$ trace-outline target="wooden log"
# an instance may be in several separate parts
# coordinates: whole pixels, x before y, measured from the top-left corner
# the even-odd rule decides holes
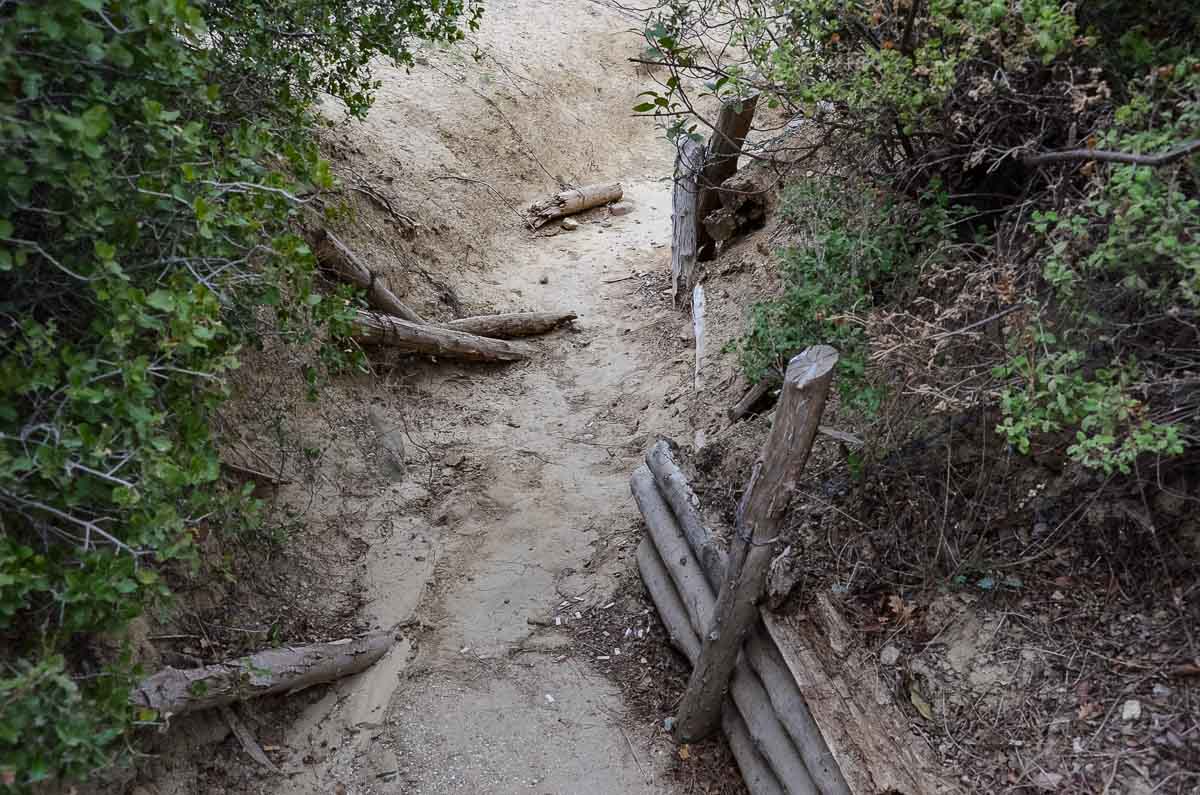
[[[750,388],[736,404],[727,410],[727,415],[731,423],[736,422],[749,414],[755,405],[761,400],[773,389],[779,387],[779,381],[775,378],[768,377],[761,380]]]
[[[517,361],[529,358],[532,350],[521,344],[479,336],[441,327],[410,322],[397,317],[359,310],[353,320],[353,337],[361,343],[392,346],[411,352],[476,361]]]
[[[552,220],[581,212],[588,209],[620,200],[624,194],[620,183],[605,183],[569,189],[558,193],[544,200],[532,204],[528,211],[528,219],[534,228],[539,228]]]
[[[141,682],[131,693],[130,700],[133,705],[155,710],[162,717],[217,707],[252,698],[302,689],[314,685],[333,681],[364,670],[383,656],[394,643],[394,633],[386,630],[358,639],[345,639],[329,643],[271,649],[228,662],[191,669],[164,668]]]
[[[320,265],[332,271],[341,278],[366,290],[369,304],[381,312],[416,323],[425,322],[421,316],[397,298],[362,260],[332,233],[325,230],[318,230],[313,236],[313,251]]]
[[[690,297],[695,276],[694,272],[697,259],[697,240],[699,217],[697,213],[698,185],[699,176],[703,167],[703,146],[686,135],[679,141],[675,163],[674,184],[672,198],[672,247],[671,251],[672,297],[675,307]]]
[[[703,223],[710,213],[722,208],[720,193],[722,184],[737,171],[738,158],[751,127],[758,96],[755,94],[743,99],[723,102],[706,148],[705,161],[699,194],[697,217],[699,222],[698,261],[712,260],[716,253],[716,242],[704,228]]]
[[[645,465],[636,468],[631,479],[631,488],[640,509],[645,517],[650,536],[686,608],[692,627],[698,634],[710,625],[715,599],[702,571],[676,524],[669,508],[654,486],[654,478]],[[757,746],[769,762],[784,790],[792,795],[817,795],[817,790],[797,750],[775,712],[759,678],[741,661],[732,669],[727,691],[740,711]],[[721,704],[725,701],[726,693],[721,692]]]
[[[822,795],[849,795],[849,789],[831,751],[813,717],[795,679],[769,637],[759,625],[749,633],[745,648],[745,659],[759,676],[777,716],[786,729],[814,783]],[[635,477],[631,483],[639,507],[645,505],[650,513],[643,513],[649,527],[652,521],[656,526],[651,532],[660,536],[680,535],[695,556],[706,580],[712,586],[719,587],[727,562],[700,518],[695,496],[673,457],[669,443],[662,439],[648,451],[646,458],[654,480],[653,485]],[[676,521],[674,527],[663,515],[654,494],[644,494],[658,484],[658,497],[667,503]],[[715,603],[714,590],[693,592],[693,599],[707,599],[710,612]],[[668,548],[678,552],[680,542],[667,542]],[[685,554],[679,559],[688,560]]]
[[[686,611],[652,542],[644,538],[637,549],[637,559],[640,573],[672,644],[691,662],[699,656],[701,642],[690,626]],[[737,707],[727,697],[722,714],[722,726],[748,791],[753,795],[784,795],[784,791],[769,764],[758,750]]]
[[[485,337],[503,339],[544,334],[573,321],[579,317],[573,312],[516,312],[490,315],[484,315],[458,319],[441,324],[445,328]]]
[[[697,394],[703,390],[703,380],[702,373],[705,355],[705,319],[706,301],[703,286],[698,284],[693,288],[692,303],[693,329],[695,344],[695,358],[694,389]]]
[[[719,721],[721,702],[747,632],[757,623],[757,604],[763,589],[777,534],[815,438],[838,356],[833,348],[821,345],[812,347],[791,360],[786,372],[779,406],[769,437],[754,468],[736,517],[735,534],[713,620],[703,635],[704,647],[681,702],[675,735],[684,742],[694,742],[712,733]]]

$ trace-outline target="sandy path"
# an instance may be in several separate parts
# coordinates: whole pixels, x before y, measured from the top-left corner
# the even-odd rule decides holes
[[[660,775],[669,752],[654,736],[654,728],[625,721],[621,695],[596,666],[601,648],[586,649],[562,632],[529,624],[528,618],[550,618],[565,600],[583,622],[607,605],[617,576],[631,576],[631,550],[612,549],[609,542],[635,520],[626,480],[651,431],[678,431],[662,397],[682,380],[687,366],[655,352],[634,332],[651,319],[630,284],[615,278],[665,267],[670,225],[670,149],[652,125],[629,119],[639,80],[625,58],[637,51],[629,23],[598,4],[512,0],[490,4],[484,27],[473,39],[485,56],[477,62],[462,57],[470,48],[426,53],[411,76],[385,70],[377,110],[349,135],[377,162],[394,164],[423,202],[421,219],[447,218],[446,248],[476,254],[484,264],[455,287],[472,302],[502,308],[572,309],[581,315],[575,329],[542,340],[533,362],[502,369],[419,364],[408,385],[431,400],[406,412],[439,463],[431,477],[455,484],[429,511],[405,511],[403,484],[364,499],[354,512],[363,517],[359,535],[370,544],[366,566],[367,612],[381,628],[418,619],[425,625],[371,670],[332,689],[287,732],[293,761],[275,792],[443,792],[634,793],[667,791]],[[532,238],[494,194],[456,176],[485,181],[523,204],[555,187],[547,172],[574,182],[621,179],[634,211],[621,217],[593,211],[577,231]],[[413,464],[407,478],[430,477]]]

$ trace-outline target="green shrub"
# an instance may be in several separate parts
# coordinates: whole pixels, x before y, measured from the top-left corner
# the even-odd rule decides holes
[[[224,377],[238,365],[238,350],[269,332],[297,342],[346,330],[348,292],[325,296],[313,290],[313,259],[296,230],[309,196],[333,184],[329,166],[318,154],[311,103],[325,91],[342,101],[352,116],[366,113],[373,86],[368,61],[379,54],[409,63],[412,38],[455,40],[481,10],[473,0],[209,2],[178,0],[49,0],[0,6],[0,211],[0,692],[4,694],[0,779],[19,788],[47,775],[79,775],[107,760],[105,748],[127,722],[126,707],[112,685],[122,674],[83,677],[70,654],[91,634],[119,628],[164,588],[154,567],[192,553],[191,528],[214,514],[239,520],[247,495],[222,488],[208,422],[227,394]],[[327,364],[345,363],[339,346],[327,345],[322,354]]]

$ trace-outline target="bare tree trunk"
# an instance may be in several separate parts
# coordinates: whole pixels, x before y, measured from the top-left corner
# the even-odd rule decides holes
[[[673,645],[691,662],[698,658],[701,646],[699,639],[690,626],[686,611],[672,584],[662,561],[649,539],[643,539],[637,550],[637,558],[642,578]],[[758,750],[737,707],[726,697],[722,714],[722,727],[748,790],[753,795],[784,795],[784,791],[769,764]]]
[[[672,203],[672,214],[673,230],[671,267],[672,275],[672,295],[675,306],[679,306],[681,301],[687,301],[691,294],[697,257],[697,237],[699,224],[698,207],[698,180],[703,164],[703,147],[689,137],[684,137],[679,141],[676,159]]]
[[[588,209],[620,200],[624,194],[620,183],[607,183],[574,188],[560,192],[549,198],[535,203],[528,210],[528,218],[535,228],[539,228],[550,221],[581,212]]]
[[[636,469],[631,480],[632,490],[647,523],[651,538],[685,606],[693,629],[697,632],[710,625],[715,598],[666,504],[654,486],[654,479],[648,468],[642,465]],[[757,746],[770,763],[785,791],[794,795],[817,795],[817,790],[797,750],[775,712],[759,678],[743,663],[738,663],[731,673],[728,690],[747,724]],[[717,718],[726,695],[724,691],[720,695]]]
[[[396,297],[366,264],[332,233],[322,229],[314,233],[314,253],[320,265],[331,270],[343,279],[366,290],[369,304],[383,313],[396,316],[414,323],[424,323],[423,318]]]
[[[518,312],[489,315],[483,315],[459,319],[440,324],[445,328],[491,338],[501,339],[537,335],[546,333],[575,320],[578,316],[573,312],[558,313],[546,312]]]
[[[710,261],[716,254],[716,243],[703,227],[703,223],[710,213],[721,207],[720,192],[721,185],[737,171],[738,158],[750,129],[758,98],[756,94],[739,101],[723,102],[707,146],[702,182],[698,202],[699,244],[698,261]]]
[[[704,634],[702,655],[695,666],[680,707],[675,736],[688,743],[710,735],[719,721],[721,703],[745,636],[758,620],[757,603],[760,598],[778,530],[815,438],[838,355],[835,350],[827,346],[814,346],[791,360],[785,374],[783,391],[771,432],[751,476],[750,482],[739,509],[726,574],[718,597],[714,619]]]
[[[129,696],[134,705],[156,710],[160,716],[176,715],[230,704],[234,702],[267,695],[297,690],[338,679],[364,670],[383,656],[394,643],[393,631],[372,634],[360,639],[348,639],[322,644],[271,649],[224,663],[193,669],[164,668],[141,682]]]
[[[378,344],[400,348],[411,352],[476,361],[514,361],[528,359],[533,351],[523,344],[493,339],[435,326],[414,323],[395,317],[359,310],[353,321],[353,337],[364,344]]]

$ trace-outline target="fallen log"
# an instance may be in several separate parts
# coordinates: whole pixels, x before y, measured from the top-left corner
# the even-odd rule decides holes
[[[573,312],[556,313],[550,312],[516,312],[490,315],[484,315],[458,319],[441,324],[445,328],[486,337],[503,339],[544,334],[573,321],[579,317]]]
[[[736,404],[727,410],[727,415],[731,423],[736,422],[749,414],[755,405],[759,403],[772,389],[778,388],[780,384],[777,379],[768,377],[761,380],[750,388]]]
[[[703,626],[703,649],[681,702],[676,727],[677,738],[689,742],[704,738],[718,725],[722,698],[746,635],[758,622],[758,605],[780,526],[810,452],[839,356],[830,346],[817,345],[790,360],[785,376],[783,390],[771,431],[751,475],[750,482],[736,514],[735,531],[724,578],[711,622]]]
[[[697,239],[699,222],[697,213],[698,179],[703,166],[703,146],[685,135],[679,142],[676,156],[672,200],[672,243],[671,252],[672,300],[677,307],[691,295],[697,258]]]
[[[699,261],[709,261],[716,255],[716,243],[702,225],[712,212],[721,208],[721,185],[737,171],[738,158],[750,129],[756,106],[758,94],[743,99],[723,102],[706,148],[705,161],[698,202],[697,217],[700,222],[698,254]]]
[[[699,566],[708,584],[717,588],[724,575],[725,558],[699,517],[694,494],[674,460],[666,440],[656,443],[646,455],[653,481],[635,475],[630,484],[653,538],[665,540],[666,548],[672,551],[669,560],[685,569],[699,556]],[[745,659],[759,676],[776,714],[794,743],[807,771],[822,795],[849,795],[849,789],[831,751],[813,717],[794,677],[780,654],[761,626],[756,626],[749,634],[745,648]],[[686,593],[687,601],[697,600],[699,609],[711,612],[715,604],[714,589],[693,588]],[[682,542],[694,553],[690,557],[679,550]],[[682,515],[675,507],[677,503],[683,506]],[[663,482],[669,484],[667,489],[662,489]]]
[[[271,649],[228,662],[191,669],[164,668],[141,682],[131,693],[130,701],[136,706],[154,710],[162,717],[218,707],[251,698],[303,689],[313,685],[330,682],[363,670],[381,658],[394,643],[394,632],[384,631],[358,639],[345,639],[329,643]]]
[[[653,476],[647,466],[639,466],[633,474],[630,485],[639,507],[645,517],[650,536],[685,606],[693,629],[697,635],[706,631],[711,622],[715,597],[665,502],[655,488]],[[745,663],[739,662],[727,679],[727,687],[720,691],[722,705],[727,691],[740,711],[757,746],[769,762],[779,781],[789,795],[817,795],[818,791],[795,746],[781,723],[759,678]]]
[[[532,204],[528,211],[528,219],[535,229],[540,227],[553,220],[584,211],[588,209],[620,200],[624,194],[620,183],[606,183],[574,188],[562,191],[544,200]]]
[[[354,339],[365,344],[376,344],[395,347],[411,352],[476,361],[517,361],[529,358],[533,351],[524,345],[475,335],[447,328],[410,322],[397,317],[359,310],[352,321]]]
[[[332,233],[325,230],[318,230],[313,236],[313,250],[319,264],[332,271],[344,280],[363,288],[367,291],[367,299],[370,305],[381,312],[416,323],[425,322],[421,316],[397,298],[362,260]]]
[[[637,559],[641,576],[673,645],[691,662],[699,656],[701,646],[699,638],[691,628],[686,611],[652,542],[644,538],[637,549]],[[751,795],[784,795],[784,791],[769,764],[756,747],[745,722],[735,704],[726,696],[722,717],[722,729],[726,736],[747,788]]]

